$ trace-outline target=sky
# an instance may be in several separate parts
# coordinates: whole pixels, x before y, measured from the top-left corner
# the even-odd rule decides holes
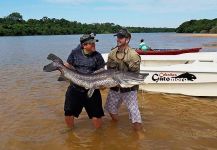
[[[40,19],[45,16],[51,18],[55,18],[59,19],[63,18],[72,21],[77,21],[83,23],[103,23],[108,22],[118,24],[122,26],[151,27],[177,27],[184,22],[189,20],[196,19],[212,19],[217,18],[217,0],[133,0],[129,1],[123,0],[0,0],[0,16],[1,18],[6,16],[13,12],[18,12],[22,15],[24,20],[31,19]]]

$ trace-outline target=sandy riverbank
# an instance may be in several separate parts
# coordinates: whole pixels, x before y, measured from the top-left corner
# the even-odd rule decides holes
[[[205,33],[207,34],[203,34],[199,33],[201,34],[197,33],[181,33],[177,35],[182,36],[196,37],[210,37],[217,38],[217,34],[209,34]]]

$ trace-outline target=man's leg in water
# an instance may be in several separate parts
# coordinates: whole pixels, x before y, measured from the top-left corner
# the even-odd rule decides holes
[[[142,124],[141,124],[142,122],[140,113],[138,105],[137,95],[137,91],[131,91],[129,92],[124,93],[123,92],[122,97],[128,109],[129,115],[129,119],[132,121],[133,127],[135,130],[141,130],[142,128]]]
[[[67,127],[72,128],[74,127],[74,117],[72,116],[65,116],[65,122],[67,126]]]
[[[91,98],[86,98],[85,100],[85,104],[84,106],[89,118],[93,121],[92,122],[93,125],[96,129],[101,128],[102,124],[102,118],[104,115],[104,113],[102,105],[102,99],[100,91],[98,90],[99,89],[95,90]]]
[[[105,110],[109,113],[113,121],[116,121],[114,122],[118,121],[118,110],[122,102],[122,99],[120,97],[120,92],[115,92],[117,91],[110,90],[107,98],[105,106]]]
[[[72,86],[69,86],[66,92],[65,97],[64,111],[65,117],[65,124],[66,122],[67,127],[72,128],[74,127],[74,117],[78,117],[81,112],[83,108],[83,106],[82,102],[84,95],[83,97],[83,93],[82,93],[77,90]]]
[[[117,122],[118,120],[118,114],[114,114],[110,113],[109,114],[112,119],[112,121]]]
[[[96,129],[103,127],[102,126],[102,119],[100,118],[93,117],[92,119],[92,123]]]

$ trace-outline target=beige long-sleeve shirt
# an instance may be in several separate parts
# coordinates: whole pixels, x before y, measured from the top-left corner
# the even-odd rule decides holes
[[[133,49],[129,47],[125,48],[127,49],[121,51],[116,48],[111,51],[108,56],[107,67],[109,69],[116,69],[122,71],[139,72],[140,68],[141,59],[138,53]]]

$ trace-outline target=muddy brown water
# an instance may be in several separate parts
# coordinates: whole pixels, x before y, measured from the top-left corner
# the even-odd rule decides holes
[[[144,139],[139,139],[137,135],[134,131],[128,119],[128,113],[124,105],[121,107],[119,117],[120,119],[118,123],[113,123],[107,114],[103,119],[103,127],[99,130],[95,130],[87,117],[86,112],[82,112],[81,116],[76,121],[75,128],[70,131],[65,126],[63,113],[64,96],[68,83],[60,83],[56,81],[58,73],[44,73],[37,69],[33,70],[27,67],[23,67],[10,70],[4,68],[0,70],[1,75],[0,81],[1,85],[0,92],[0,150],[35,150],[50,149],[54,150],[89,149],[139,149],[137,150],[147,149],[217,149],[217,98],[202,98],[179,95],[139,92],[139,105],[143,121],[144,135]],[[109,91],[105,89],[102,93],[104,103],[108,92]]]

